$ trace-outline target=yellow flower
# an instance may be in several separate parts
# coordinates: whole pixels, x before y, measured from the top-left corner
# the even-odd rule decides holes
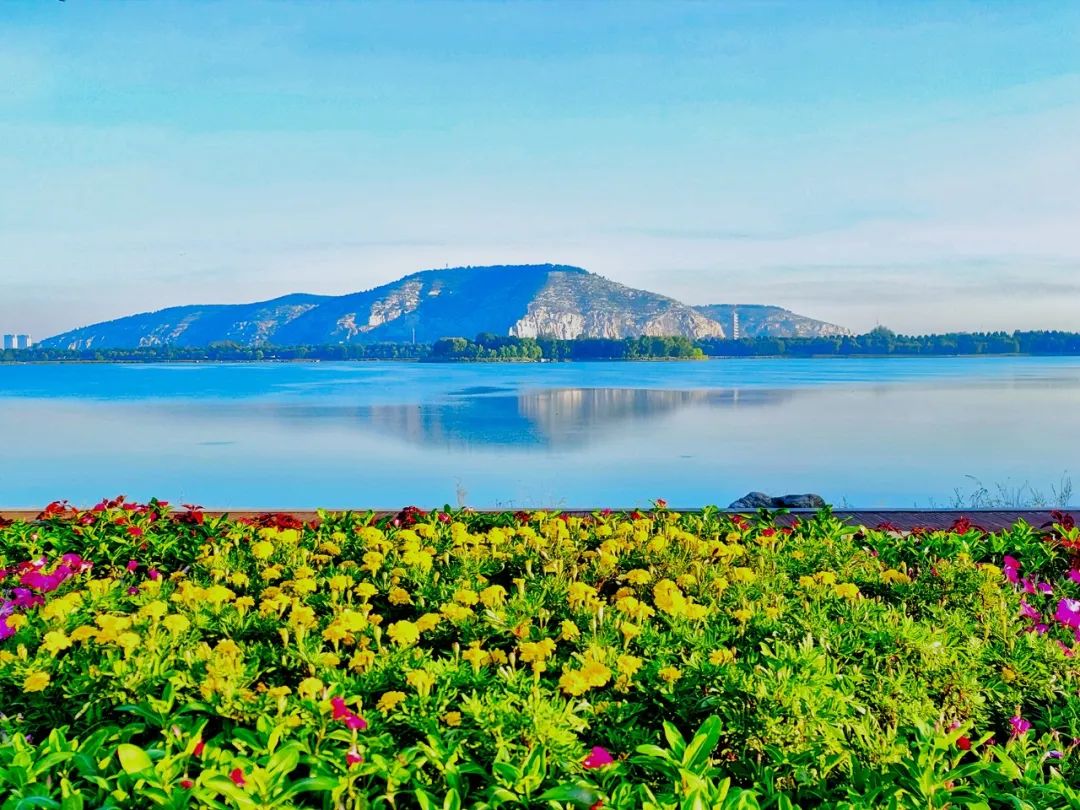
[[[710,612],[706,606],[691,602],[687,605],[686,612],[687,618],[691,620],[700,620],[706,618]]]
[[[469,648],[462,653],[462,659],[470,663],[475,673],[478,672],[482,666],[490,660],[490,654],[480,648],[481,642],[472,642]]]
[[[331,577],[328,581],[329,586],[332,591],[344,591],[353,585],[354,580],[349,576],[342,574],[338,574]]]
[[[383,554],[373,551],[368,551],[363,556],[364,568],[374,573],[378,571],[382,565],[385,558]]]
[[[758,578],[752,569],[745,567],[736,567],[732,574],[735,581],[744,584],[751,584]]]
[[[420,632],[416,624],[406,620],[392,623],[387,629],[387,635],[394,643],[400,646],[409,646],[416,643],[419,640]]]
[[[267,696],[273,699],[277,699],[289,695],[292,691],[290,687],[282,685],[282,686],[271,687],[267,691]]]
[[[638,636],[642,633],[642,627],[628,622],[622,622],[619,626],[620,631],[624,638],[627,642]]]
[[[366,649],[362,649],[354,653],[350,660],[348,665],[350,670],[357,672],[364,672],[372,666],[375,660],[375,655],[373,651]]]
[[[657,673],[659,677],[667,683],[671,684],[681,678],[682,673],[677,667],[671,666],[660,669]]]
[[[412,599],[408,592],[402,588],[396,587],[391,589],[388,595],[388,601],[394,605],[401,605],[412,604]]]
[[[98,631],[94,627],[87,625],[76,628],[71,635],[71,641],[76,642],[84,642],[89,639],[96,637]]]
[[[816,574],[816,578],[821,584],[828,585],[836,584],[836,575],[830,571],[823,571]]]
[[[479,601],[479,596],[474,590],[468,589],[460,589],[455,592],[453,597],[454,601],[460,604],[468,606],[476,605]]]
[[[23,687],[23,692],[36,692],[43,691],[50,682],[50,676],[47,672],[39,671],[31,671],[24,680]]]
[[[842,583],[834,586],[833,591],[834,595],[839,598],[856,599],[859,595],[859,590],[857,586],[852,583]]]
[[[377,709],[384,713],[389,713],[407,698],[405,693],[398,691],[389,691],[382,695],[376,705]]]
[[[1008,683],[1014,682],[1017,678],[1015,671],[1008,667],[1003,667],[1001,671],[1002,678]]]
[[[27,620],[25,615],[18,613],[8,616],[6,620],[7,626],[12,630],[16,631],[27,625]]]
[[[686,609],[686,599],[676,584],[670,580],[664,578],[653,587],[654,602],[659,609],[673,616],[682,615]]]
[[[616,662],[616,669],[619,674],[624,676],[631,677],[638,672],[643,664],[643,659],[629,654],[624,654],[619,656]]]
[[[722,665],[732,663],[735,659],[735,652],[726,648],[719,648],[712,651],[709,656],[709,662],[713,665]]]
[[[370,582],[362,582],[355,588],[354,593],[359,597],[364,600],[370,599],[373,596],[378,593],[378,589]]]
[[[442,621],[442,617],[438,614],[434,613],[425,613],[417,619],[416,626],[421,633],[430,631],[436,627]]]
[[[41,647],[51,655],[55,656],[59,652],[72,646],[72,642],[63,631],[52,631],[45,634]]]
[[[649,571],[642,569],[634,569],[626,573],[624,577],[626,581],[634,585],[644,585],[649,583],[652,579],[652,575]]]
[[[464,621],[475,614],[470,608],[457,603],[450,602],[442,605],[440,608],[442,615],[450,621],[456,623]]]
[[[806,588],[813,588],[817,584],[817,580],[812,576],[802,575],[799,579],[799,586]]]
[[[131,631],[122,633],[115,641],[127,654],[131,652],[142,644],[142,638],[137,634]]]
[[[572,696],[578,696],[587,691],[591,687],[588,681],[581,671],[575,670],[564,670],[559,682],[560,688],[566,693]]]
[[[172,614],[162,619],[162,624],[168,632],[175,635],[183,632],[190,627],[190,622],[185,616],[178,614]]]
[[[252,555],[257,559],[264,560],[269,558],[272,554],[274,550],[273,544],[265,540],[261,540],[252,544],[250,550]]]
[[[580,631],[576,624],[569,620],[564,620],[561,624],[561,631],[560,636],[563,640],[572,641],[580,636]]]
[[[435,678],[425,670],[419,669],[410,671],[406,676],[406,682],[415,689],[421,697],[427,697],[430,692],[431,688],[435,683]]]
[[[590,687],[601,687],[605,685],[610,681],[611,675],[611,670],[605,665],[597,661],[592,660],[585,663],[581,671],[582,677],[586,680]]]
[[[753,614],[752,610],[744,608],[740,608],[732,612],[733,617],[740,623],[746,623],[752,618]]]
[[[450,711],[443,716],[443,720],[448,726],[457,727],[461,725],[462,719],[461,713],[456,711]]]
[[[894,569],[888,569],[882,573],[881,578],[883,582],[888,583],[905,584],[903,585],[911,584],[912,580],[907,574]]]
[[[325,689],[324,683],[319,678],[309,677],[301,681],[297,688],[298,694],[304,699],[309,700],[313,699]]]
[[[519,643],[520,658],[523,662],[528,663],[543,662],[555,652],[556,644],[550,637],[537,642],[523,642]]]
[[[501,585],[494,585],[482,590],[479,594],[479,601],[486,607],[493,609],[498,607],[505,603],[507,592]]]

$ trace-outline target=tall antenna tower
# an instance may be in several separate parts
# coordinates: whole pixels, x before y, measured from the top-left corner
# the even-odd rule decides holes
[[[741,335],[739,317],[738,311],[734,309],[732,316],[732,339],[736,340],[740,339]]]

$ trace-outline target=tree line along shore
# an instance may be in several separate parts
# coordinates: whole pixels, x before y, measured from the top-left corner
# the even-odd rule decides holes
[[[288,346],[246,346],[231,342],[219,342],[203,347],[169,345],[129,348],[67,349],[44,346],[0,352],[0,362],[216,362],[393,360],[431,362],[637,360],[770,357],[991,356],[1029,355],[1050,356],[1080,356],[1080,333],[1057,331],[1027,331],[980,333],[952,333],[916,336],[900,335],[882,327],[865,334],[822,337],[783,337],[763,336],[732,339],[645,336],[634,338],[522,338],[483,332],[474,338],[450,337],[431,343],[389,343]]]

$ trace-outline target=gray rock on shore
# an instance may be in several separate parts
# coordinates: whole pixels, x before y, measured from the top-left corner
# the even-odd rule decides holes
[[[761,492],[751,492],[730,504],[729,509],[738,509],[755,510],[763,508],[775,509],[780,508],[796,508],[819,509],[827,505],[824,499],[819,495],[810,493],[802,494],[791,494],[780,496],[770,496]]]

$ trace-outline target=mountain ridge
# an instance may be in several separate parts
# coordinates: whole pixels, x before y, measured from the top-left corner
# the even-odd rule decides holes
[[[340,296],[296,292],[246,304],[188,304],[130,315],[70,330],[40,341],[46,347],[71,349],[126,348],[149,346],[203,346],[226,341],[248,346],[392,342],[432,342],[444,337],[472,337],[483,332],[526,337],[636,337],[642,335],[723,338],[728,334],[724,325],[704,311],[663,295],[622,285],[574,265],[549,264],[470,266],[416,271],[387,284]]]

